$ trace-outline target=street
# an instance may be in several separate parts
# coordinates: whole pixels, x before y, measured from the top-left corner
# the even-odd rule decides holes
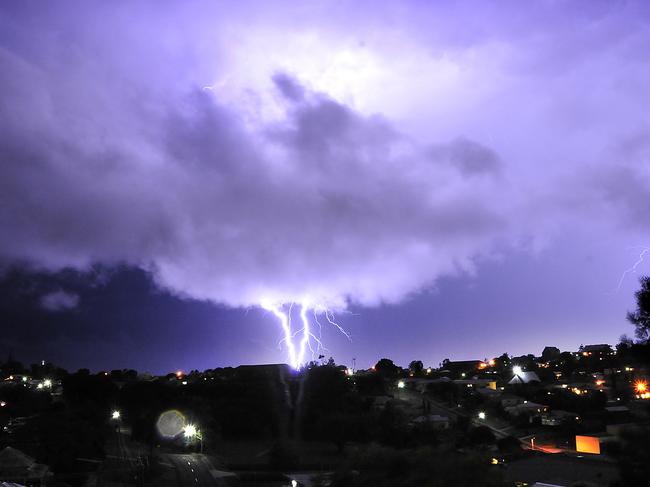
[[[217,487],[224,485],[216,480],[210,471],[214,468],[208,459],[203,454],[165,454],[164,458],[175,468],[179,487],[194,487],[199,486],[204,487],[208,487],[212,486]]]

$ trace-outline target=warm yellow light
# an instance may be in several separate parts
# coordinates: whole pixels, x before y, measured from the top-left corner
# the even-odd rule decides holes
[[[495,359],[490,359],[488,363],[490,367],[491,366],[492,367],[496,365],[496,363]]]
[[[647,382],[643,381],[637,381],[635,384],[635,389],[637,393],[642,394],[646,392],[647,390]]]
[[[179,378],[181,378],[183,376],[183,372],[180,370],[179,369],[176,373],[176,377]]]
[[[600,454],[600,443],[597,437],[584,436],[576,435],[576,451],[582,453]]]

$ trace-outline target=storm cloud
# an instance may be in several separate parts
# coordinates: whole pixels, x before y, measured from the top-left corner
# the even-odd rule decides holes
[[[645,234],[648,221],[638,217],[648,194],[647,145],[628,143],[632,134],[649,130],[648,113],[629,101],[644,95],[649,68],[641,55],[650,35],[635,19],[648,12],[634,4],[590,2],[584,12],[575,12],[575,26],[563,20],[570,4],[529,12],[512,3],[512,16],[494,11],[494,6],[431,8],[428,20],[390,6],[366,16],[367,5],[351,4],[351,19],[344,20],[328,7],[292,9],[281,3],[267,18],[247,3],[223,16],[225,6],[143,3],[138,6],[64,2],[55,6],[4,5],[0,22],[0,228],[0,255],[4,263],[20,262],[53,271],[68,267],[85,270],[94,264],[129,264],[151,271],[158,285],[176,294],[237,307],[258,305],[262,300],[289,302],[307,298],[335,307],[397,302],[435,283],[440,276],[473,271],[476,259],[554,235],[559,222],[585,220],[602,207],[614,225],[623,212]],[[452,13],[458,30],[442,26]],[[354,19],[360,23],[355,35],[347,28]],[[331,14],[316,27],[322,9]],[[423,29],[425,19],[441,29]]]

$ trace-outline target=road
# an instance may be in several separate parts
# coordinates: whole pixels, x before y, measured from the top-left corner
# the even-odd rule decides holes
[[[165,459],[175,468],[179,487],[220,487],[224,485],[214,478],[210,471],[214,468],[210,462],[204,455],[198,454],[166,454]]]

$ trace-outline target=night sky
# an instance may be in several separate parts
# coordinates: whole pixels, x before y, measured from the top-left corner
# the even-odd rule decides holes
[[[634,329],[625,321],[640,275],[650,273],[650,136],[650,5],[647,1],[382,2],[2,2],[0,10],[0,360],[10,353],[26,363],[48,360],[69,368],[113,369],[126,367],[155,372],[288,360],[281,327],[269,307],[288,313],[291,302],[295,340],[300,341],[300,305],[321,316],[323,350],[313,349],[340,362],[366,368],[384,356],[403,366],[415,358],[435,367],[444,359],[481,359],[505,353],[539,353],[548,344],[570,351],[585,343],[612,343]],[[351,340],[324,320],[328,308]]]

